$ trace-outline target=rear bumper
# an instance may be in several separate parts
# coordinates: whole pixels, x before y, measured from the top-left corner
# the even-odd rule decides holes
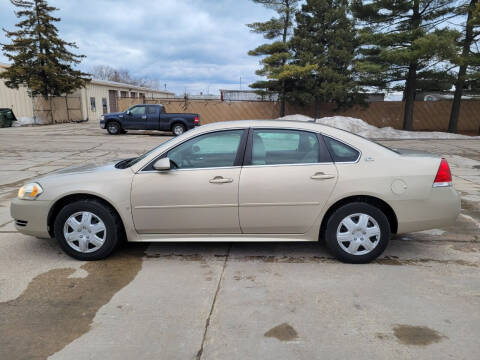
[[[50,237],[47,223],[48,215],[51,205],[50,201],[35,200],[31,201],[26,200],[12,199],[10,207],[10,212],[12,217],[15,221],[15,226],[18,231],[24,234],[40,237]]]
[[[423,200],[405,200],[393,201],[391,204],[397,216],[398,222],[398,229],[397,233],[402,233],[426,230],[434,228],[445,227],[454,224],[461,210],[461,197],[453,187],[443,187],[441,188],[433,188],[429,197]]]

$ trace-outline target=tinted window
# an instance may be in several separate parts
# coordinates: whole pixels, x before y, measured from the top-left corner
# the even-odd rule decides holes
[[[347,145],[341,142],[326,136],[324,138],[328,148],[330,152],[334,162],[356,162],[360,154],[358,151]]]
[[[288,130],[254,130],[253,135],[252,158],[252,165],[296,164],[301,163],[319,163],[319,144],[316,134],[304,131]]]
[[[133,115],[145,115],[145,106],[138,106],[130,109],[130,113]]]
[[[233,130],[218,132],[202,135],[181,144],[168,152],[167,156],[177,164],[178,168],[196,168],[223,167],[234,166],[236,157],[244,130]]]
[[[154,106],[148,106],[147,109],[147,114],[151,115],[155,115],[157,112],[156,107]]]

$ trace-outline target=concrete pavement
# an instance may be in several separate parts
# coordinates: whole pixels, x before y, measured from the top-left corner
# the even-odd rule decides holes
[[[41,240],[16,233],[9,215],[9,201],[23,182],[36,176],[70,165],[135,156],[168,139],[166,135],[136,132],[121,136],[109,136],[93,123],[0,129],[0,359],[240,359],[251,358],[274,359],[383,359],[387,358],[412,359],[476,359],[480,357],[480,197],[480,140],[425,140],[384,141],[388,146],[421,149],[444,155],[451,165],[455,185],[462,195],[462,213],[455,226],[399,236],[392,240],[385,254],[373,264],[355,266],[338,263],[318,244],[228,244],[129,244],[105,261],[88,263],[73,260],[62,253],[54,240]]]

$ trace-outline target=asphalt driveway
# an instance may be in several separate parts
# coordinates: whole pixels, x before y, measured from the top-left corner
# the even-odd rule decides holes
[[[42,240],[16,233],[9,215],[9,200],[24,181],[69,165],[105,161],[135,156],[167,140],[169,135],[137,132],[121,136],[109,136],[94,124],[83,123],[27,128],[0,129],[0,359],[179,359],[381,359],[390,358],[413,359],[480,359],[480,176],[480,140],[421,140],[383,141],[389,146],[420,149],[444,155],[451,165],[455,186],[462,194],[462,212],[455,226],[397,236],[390,244],[384,256],[369,265],[349,265],[336,262],[320,244],[225,243],[205,244],[129,244],[104,261],[87,263],[74,260],[63,254],[54,240]]]

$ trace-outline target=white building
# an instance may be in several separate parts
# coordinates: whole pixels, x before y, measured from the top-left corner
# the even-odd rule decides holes
[[[95,120],[105,113],[118,111],[117,102],[117,98],[172,98],[176,95],[171,92],[151,89],[122,83],[100,80],[92,80],[83,88],[70,96],[80,98],[80,105],[81,115],[83,120]],[[17,118],[24,121],[33,120],[35,110],[33,101],[28,92],[27,88],[22,86],[18,89],[11,89],[5,86],[4,79],[0,79],[0,108],[11,108]],[[10,65],[0,63],[0,72]]]

